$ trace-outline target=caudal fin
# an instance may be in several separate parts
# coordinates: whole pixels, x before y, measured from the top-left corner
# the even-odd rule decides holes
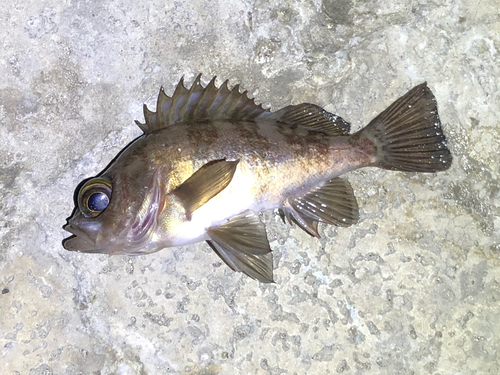
[[[452,161],[452,156],[446,145],[446,140],[441,128],[441,124],[438,114],[436,101],[434,95],[424,82],[414,88],[398,99],[369,123],[367,127],[360,131],[360,136],[370,139],[377,147],[377,159],[373,165],[381,168],[393,170],[415,172],[436,172],[448,169]]]

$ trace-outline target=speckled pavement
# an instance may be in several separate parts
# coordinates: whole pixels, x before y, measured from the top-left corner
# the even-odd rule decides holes
[[[499,187],[500,95],[500,7],[498,0],[374,1],[186,1],[4,1],[0,12],[0,373],[30,375],[67,374],[297,375],[304,374],[500,374],[500,191]],[[436,174],[412,174],[368,168],[348,174],[360,206],[360,222],[351,228],[320,227],[321,240],[282,223],[276,211],[262,214],[275,258],[275,284],[265,285],[233,272],[203,243],[138,257],[77,254],[62,249],[61,240],[68,234],[61,228],[73,208],[73,192],[80,181],[99,173],[124,146],[142,133],[133,120],[143,120],[142,103],[154,106],[160,85],[170,94],[182,75],[189,84],[200,71],[207,82],[212,75],[242,86],[259,102],[274,109],[303,102],[318,104],[350,121],[356,131],[410,88],[426,80],[436,96],[443,126],[454,161],[449,171]]]

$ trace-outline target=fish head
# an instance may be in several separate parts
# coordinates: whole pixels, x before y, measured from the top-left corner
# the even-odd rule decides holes
[[[152,252],[158,250],[153,239],[157,224],[157,220],[164,203],[164,194],[159,171],[149,171],[143,170],[131,170],[127,173],[116,173],[112,170],[108,171],[101,175],[83,182],[77,189],[75,196],[76,203],[75,208],[64,229],[72,234],[62,242],[66,250],[88,253],[127,254],[139,254]]]

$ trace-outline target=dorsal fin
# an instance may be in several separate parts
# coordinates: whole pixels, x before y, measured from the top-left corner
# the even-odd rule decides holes
[[[215,76],[207,86],[203,87],[200,81],[202,74],[198,74],[189,90],[184,85],[183,77],[170,98],[161,87],[158,97],[156,112],[150,111],[144,104],[144,111],[145,123],[136,122],[143,132],[147,134],[155,130],[161,129],[177,123],[188,122],[200,122],[212,120],[252,120],[264,113],[269,112],[260,105],[255,104],[254,99],[250,99],[247,95],[247,91],[239,93],[239,84],[229,90],[227,79],[218,89],[215,85]]]
[[[348,135],[350,130],[350,124],[341,118],[341,117],[331,113],[316,105],[308,103],[303,103],[296,105],[291,105],[272,113],[264,113],[259,117],[262,119],[281,122],[286,124],[300,126],[312,130],[322,132],[330,136],[337,136]]]

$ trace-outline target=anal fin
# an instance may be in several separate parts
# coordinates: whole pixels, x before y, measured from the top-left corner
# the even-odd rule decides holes
[[[207,231],[210,238],[207,242],[222,260],[232,269],[237,272],[242,272],[252,278],[264,283],[273,283],[273,278],[272,255],[264,226],[254,211],[247,211],[232,218],[226,223],[216,227],[210,228]]]
[[[347,227],[357,222],[359,218],[358,205],[351,186],[349,182],[345,179],[337,177],[328,181],[321,186],[312,190],[300,197],[287,199],[284,203],[282,210],[290,222],[294,222],[311,235],[316,237],[320,237],[317,230],[318,222],[321,222],[333,225]]]

